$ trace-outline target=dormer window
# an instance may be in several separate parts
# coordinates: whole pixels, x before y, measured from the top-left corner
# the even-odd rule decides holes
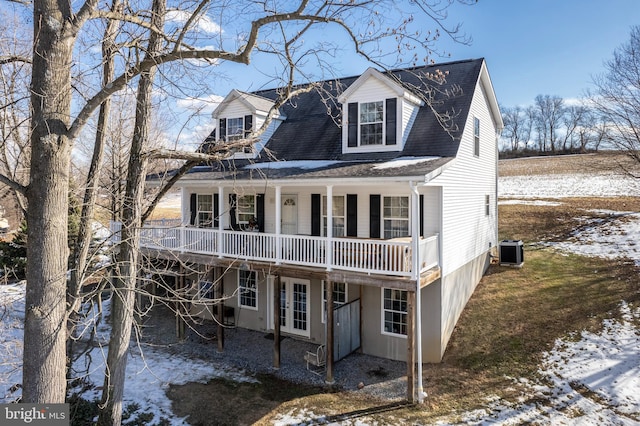
[[[397,112],[396,108],[397,102],[397,98],[388,98],[390,99],[368,102],[355,102],[347,104],[348,126],[347,136],[348,138],[347,148],[351,148],[379,146],[395,147],[397,142],[397,124],[396,120]]]
[[[380,102],[370,102],[360,104],[359,124],[360,130],[360,145],[381,145],[383,142],[383,133],[384,109],[383,102],[379,101]]]
[[[239,140],[248,137],[251,133],[253,129],[253,115],[246,115],[242,117],[224,118],[219,119],[220,139],[227,141]]]
[[[242,117],[238,118],[227,118],[227,140],[236,140],[241,139],[244,135],[244,128],[243,121],[244,121]]]

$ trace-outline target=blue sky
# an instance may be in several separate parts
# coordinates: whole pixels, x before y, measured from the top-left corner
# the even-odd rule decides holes
[[[478,4],[468,7],[457,6],[451,9],[450,18],[463,22],[463,27],[473,38],[472,46],[452,46],[451,50],[454,60],[469,57],[485,57],[499,102],[504,106],[529,105],[538,94],[556,95],[568,99],[580,97],[591,84],[592,76],[603,72],[603,62],[611,58],[614,50],[629,39],[631,25],[640,25],[640,1],[636,0],[480,0]]]
[[[556,95],[568,100],[580,97],[591,84],[591,76],[603,72],[603,62],[611,57],[615,48],[628,40],[631,25],[640,25],[640,0],[480,0],[477,4],[470,6],[456,3],[449,8],[448,24],[462,23],[463,31],[473,39],[471,45],[461,45],[442,38],[438,46],[451,54],[450,58],[435,59],[439,62],[484,57],[487,61],[489,70],[499,102],[503,106],[526,105],[531,104],[537,95]],[[231,79],[217,86],[220,90],[217,94],[223,96],[233,88],[250,91],[274,86],[256,70],[265,64],[258,60],[249,67],[233,64],[227,69]],[[352,57],[348,60],[341,60],[337,67],[336,76],[343,77],[357,75],[364,71],[369,64]],[[433,28],[433,24],[428,21],[427,26]]]

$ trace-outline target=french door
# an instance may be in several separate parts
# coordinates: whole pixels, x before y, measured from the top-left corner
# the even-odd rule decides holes
[[[310,298],[309,291],[310,285],[309,281],[301,279],[285,277],[281,277],[280,282],[280,327],[283,332],[309,337],[310,335],[310,314],[309,316]]]

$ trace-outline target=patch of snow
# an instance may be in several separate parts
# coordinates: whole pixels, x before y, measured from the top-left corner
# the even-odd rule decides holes
[[[626,196],[640,196],[640,181],[629,176],[613,173],[603,173],[590,175],[578,174],[571,174],[499,177],[498,189],[500,197],[525,198],[554,198],[577,197],[603,197]]]
[[[401,157],[383,163],[377,164],[373,169],[380,170],[392,168],[398,168],[408,166],[416,165],[421,163],[428,162],[441,158],[442,157]]]
[[[26,282],[16,284],[0,285],[0,384],[0,403],[9,403],[15,401],[22,393],[16,385],[22,384],[22,363],[24,328],[23,326],[24,318]]]
[[[251,164],[243,167],[246,169],[275,169],[298,168],[308,170],[317,169],[326,167],[341,163],[340,161],[322,160],[297,160],[293,161],[281,161],[258,163]]]
[[[498,202],[498,205],[523,205],[544,206],[559,206],[563,203],[554,201],[534,200],[528,200],[510,199],[508,200],[502,200]]]

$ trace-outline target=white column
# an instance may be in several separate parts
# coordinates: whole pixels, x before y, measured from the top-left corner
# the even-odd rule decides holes
[[[412,278],[416,278],[415,326],[416,358],[417,368],[417,395],[418,403],[423,403],[424,397],[422,372],[422,345],[421,322],[421,301],[420,268],[420,255],[419,251],[420,243],[420,226],[419,201],[420,199],[417,184],[410,183],[410,187],[412,194],[411,204],[412,210],[411,230],[412,240]]]
[[[328,185],[326,189],[327,205],[327,231],[326,235],[327,247],[327,256],[326,260],[327,270],[332,270],[333,256],[333,231],[332,227],[333,223],[332,212],[333,205],[332,198],[332,186]]]
[[[277,265],[281,264],[282,256],[281,222],[281,208],[282,204],[281,199],[281,186],[275,186],[275,223],[276,245],[276,252],[275,257]]]
[[[225,213],[226,209],[224,208],[225,204],[224,193],[224,189],[221,185],[218,188],[218,219],[217,242],[217,247],[218,257],[221,258],[223,251],[223,244],[224,240],[223,235],[223,231],[226,226],[226,219],[227,215]]]

